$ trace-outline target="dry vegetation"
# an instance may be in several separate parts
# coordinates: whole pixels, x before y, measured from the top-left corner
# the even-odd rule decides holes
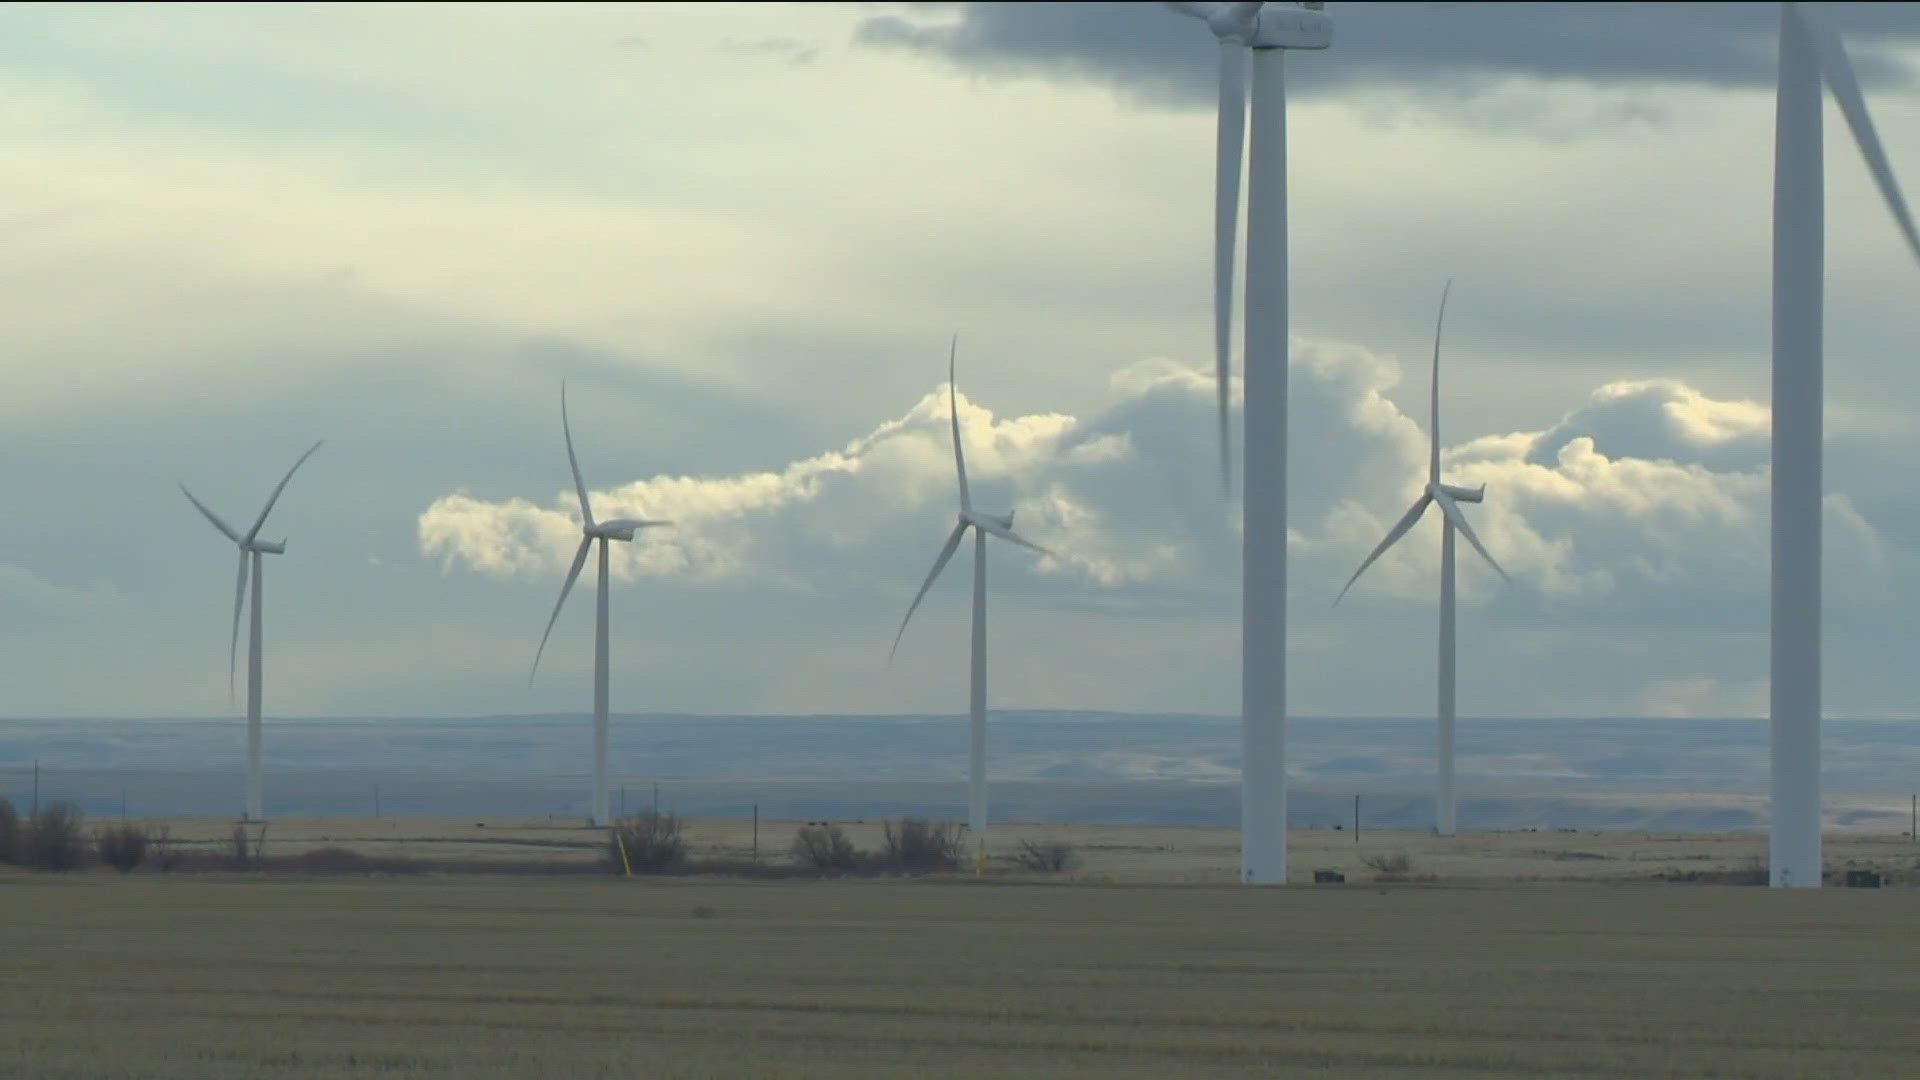
[[[1788,894],[1755,889],[1614,885],[1291,889],[974,884],[967,878],[753,882],[686,879],[43,875],[0,874],[8,963],[0,969],[0,1076],[214,1078],[440,1075],[452,1077],[1233,1076],[1903,1076],[1920,1052],[1920,948],[1913,935],[1920,891],[1893,889]]]
[[[1340,871],[1350,883],[1369,884],[1382,874],[1375,864],[1406,858],[1408,867],[1387,880],[1449,884],[1588,881],[1749,884],[1764,880],[1765,835],[1755,832],[1704,834],[1530,830],[1467,833],[1448,839],[1423,833],[1368,830],[1356,842],[1351,831],[1297,830],[1289,837],[1295,882],[1311,883],[1315,869]],[[612,864],[607,832],[564,821],[290,818],[251,828],[248,866],[264,871],[561,874],[601,873]],[[1047,880],[1094,884],[1231,884],[1237,879],[1237,830],[1190,826],[996,824],[990,836],[988,873],[999,878],[1044,874]],[[794,844],[805,823],[761,821],[757,849],[748,821],[673,818],[673,836],[685,842],[680,871],[775,877],[799,873],[815,864]],[[147,824],[157,837],[140,874],[168,865],[178,870],[232,869],[238,864],[232,819],[185,819]],[[1904,836],[1841,831],[1827,836],[1827,863],[1831,874],[1857,868],[1879,871],[1891,886],[1920,886],[1920,847]],[[817,824],[812,841],[832,846],[835,829],[844,843],[841,871],[894,872],[900,868],[889,847],[885,821]],[[1065,857],[1065,870],[1042,869],[1053,853]],[[965,833],[947,834],[962,853],[971,851]],[[971,855],[960,859],[963,872],[971,869]]]

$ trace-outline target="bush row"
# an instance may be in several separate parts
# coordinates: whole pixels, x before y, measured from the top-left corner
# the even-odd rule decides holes
[[[963,860],[963,846],[957,826],[905,817],[897,822],[884,822],[882,849],[876,852],[860,852],[840,827],[828,824],[806,825],[796,832],[791,851],[794,860],[804,867],[833,872],[884,871],[918,872],[959,869]],[[1012,860],[1018,868],[1032,872],[1059,872],[1073,868],[1079,859],[1072,845],[1056,840],[1024,840]]]
[[[22,819],[9,801],[0,798],[0,862],[51,871],[75,870],[95,860],[124,874],[147,864],[158,870],[262,869],[317,873],[340,872],[417,873],[437,869],[515,873],[537,868],[478,860],[447,863],[387,856],[369,856],[339,848],[323,848],[296,855],[267,858],[262,852],[265,830],[253,835],[237,824],[223,852],[187,854],[172,846],[168,829],[124,820],[86,831],[83,812],[68,802],[53,802]],[[659,874],[677,871],[763,873],[867,873],[952,871],[963,866],[961,831],[954,824],[910,817],[884,823],[880,850],[861,851],[838,825],[811,824],[798,829],[791,846],[793,869],[783,872],[774,867],[717,860],[690,861],[684,820],[675,814],[650,811],[616,821],[609,834],[605,867],[615,873]],[[1074,849],[1062,841],[1024,841],[1013,861],[1021,869],[1038,872],[1068,870],[1077,860]],[[543,872],[578,872],[579,867],[539,864]]]
[[[89,836],[84,828],[84,814],[69,802],[53,801],[22,819],[9,800],[0,799],[0,863],[58,872],[81,868],[94,858],[124,873],[138,867],[147,857],[150,845],[157,841],[164,844],[165,829],[154,830],[137,823],[123,822],[98,828]]]
[[[791,856],[801,866],[828,872],[926,872],[958,869],[962,861],[962,846],[958,829],[949,823],[909,817],[883,823],[882,848],[870,853],[857,848],[841,827],[829,824],[810,824],[798,829],[790,849]]]

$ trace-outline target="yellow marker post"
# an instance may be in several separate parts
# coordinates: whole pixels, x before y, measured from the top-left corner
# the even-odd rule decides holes
[[[616,842],[616,846],[619,851],[623,863],[624,876],[628,877],[632,877],[630,863],[625,849],[623,840],[617,830],[614,835]]]

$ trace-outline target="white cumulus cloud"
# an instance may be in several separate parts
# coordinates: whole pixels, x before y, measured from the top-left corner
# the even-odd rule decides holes
[[[1751,402],[1716,400],[1676,380],[1607,383],[1557,422],[1540,430],[1478,436],[1445,449],[1442,468],[1451,483],[1488,486],[1486,503],[1465,508],[1476,530],[1517,584],[1508,590],[1463,545],[1463,592],[1476,603],[1505,600],[1544,622],[1594,610],[1615,618],[1669,621],[1678,605],[1707,620],[1725,615],[1717,599],[1763,596],[1767,562],[1767,409]],[[961,395],[958,416],[976,504],[1014,510],[1018,529],[1060,553],[1058,558],[1020,561],[1029,582],[1145,604],[1218,598],[1234,588],[1240,539],[1236,507],[1220,497],[1215,471],[1214,381],[1203,371],[1165,359],[1147,359],[1113,373],[1110,405],[1085,419],[1050,413],[1002,417]],[[726,476],[653,476],[594,493],[596,515],[668,518],[676,524],[613,548],[616,581],[650,577],[692,584],[761,583],[805,590],[880,567],[905,582],[936,544],[957,503],[945,386],[841,448],[763,472]],[[1398,364],[1355,347],[1295,342],[1290,515],[1297,590],[1332,593],[1418,493],[1425,473],[1426,431],[1386,396],[1401,376]],[[436,500],[419,519],[420,547],[449,567],[497,576],[558,576],[580,539],[573,493],[562,489],[543,503],[517,498],[493,503],[455,492]],[[1828,498],[1830,550],[1854,581],[1839,594],[1866,599],[1885,589],[1888,555],[1876,529],[1842,492]],[[1437,524],[1425,524],[1371,569],[1355,596],[1426,598],[1434,592]]]

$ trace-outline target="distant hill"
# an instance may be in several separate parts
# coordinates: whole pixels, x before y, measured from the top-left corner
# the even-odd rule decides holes
[[[744,815],[758,802],[767,817],[856,817],[906,813],[952,815],[963,798],[967,725],[958,715],[737,717],[640,714],[614,718],[610,759],[632,809],[651,799],[655,781],[682,812]],[[1470,828],[1737,829],[1765,825],[1766,723],[1758,720],[1468,719],[1458,728],[1463,824]],[[378,787],[384,813],[563,815],[583,812],[590,724],[581,715],[446,719],[268,719],[269,804],[280,814],[368,813]],[[989,743],[996,816],[1005,819],[1230,824],[1238,819],[1239,722],[1229,717],[1007,711],[992,714]],[[32,761],[42,762],[42,796],[78,798],[95,815],[117,813],[122,788],[133,813],[226,814],[236,807],[244,736],[240,721],[225,719],[0,720],[0,795],[29,802]],[[1434,725],[1426,720],[1300,718],[1288,725],[1293,823],[1300,827],[1346,824],[1358,793],[1365,821],[1382,828],[1430,825]],[[1905,829],[1908,793],[1920,785],[1920,721],[1830,721],[1824,731],[1830,820],[1839,827]]]

